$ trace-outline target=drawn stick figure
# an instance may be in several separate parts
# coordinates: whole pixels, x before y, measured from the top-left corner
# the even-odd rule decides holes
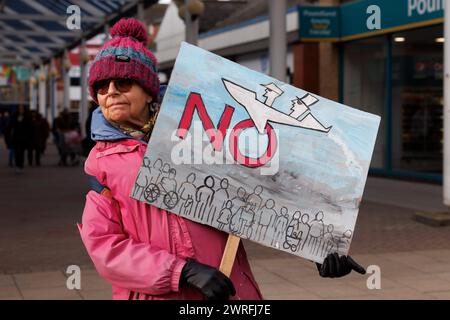
[[[315,218],[311,223],[311,227],[309,237],[308,245],[310,250],[310,254],[311,254],[315,255],[317,250],[320,245],[320,238],[323,236],[324,232],[323,213],[324,212],[321,211],[317,212]]]
[[[232,210],[232,204],[231,200],[228,200],[226,203],[224,208],[220,211],[217,221],[219,223],[218,228],[223,231],[225,226],[230,224],[232,213],[231,208]]]
[[[214,184],[214,179],[211,175],[204,178],[204,185],[197,188],[196,195],[197,206],[196,209],[197,218],[204,222],[204,217],[205,213],[210,207],[213,200],[215,191],[213,190]]]
[[[261,235],[263,235],[262,241],[264,241],[267,233],[267,231],[272,222],[272,221],[276,216],[276,212],[274,209],[275,203],[273,199],[268,199],[265,204],[261,209],[259,215],[260,217],[258,226],[256,230],[256,236],[259,242],[261,239]]]
[[[182,183],[178,191],[181,200],[180,203],[181,203],[180,208],[180,214],[187,216],[190,216],[191,214],[194,202],[194,198],[196,193],[196,187],[194,184],[196,177],[195,173],[190,173],[187,177],[185,182]]]

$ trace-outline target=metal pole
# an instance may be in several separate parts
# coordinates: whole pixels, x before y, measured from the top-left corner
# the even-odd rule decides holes
[[[198,45],[198,41],[199,27],[199,17],[198,17],[193,21],[191,21],[192,26],[191,43],[191,44],[196,45]]]
[[[140,21],[145,23],[144,18],[144,5],[143,0],[139,0],[138,4],[137,5],[137,17]]]
[[[51,121],[52,124],[56,116],[57,95],[56,77],[55,66],[55,58],[51,59],[51,66],[50,71],[51,69],[50,91],[50,95]]]
[[[46,67],[42,65],[40,66],[39,77],[39,108],[38,110],[40,114],[44,117],[46,116],[46,78],[47,76],[45,71]]]
[[[67,109],[68,110],[70,106],[70,73],[69,75],[70,68],[66,69],[66,65],[70,62],[68,50],[65,50],[64,55],[64,60],[62,65],[63,85],[63,109]]]
[[[44,118],[48,120],[50,114],[49,110],[49,106],[51,103],[52,96],[50,95],[52,94],[51,91],[51,62],[47,65],[46,70],[46,72],[47,76],[45,82],[46,98],[45,111]]]
[[[36,78],[36,72],[37,71],[33,70],[31,75],[32,79],[30,79],[30,110],[37,110],[37,96],[36,85],[38,80]]]
[[[269,8],[270,25],[269,46],[270,75],[275,78],[284,82],[286,81],[286,71],[287,65],[286,61],[287,49],[286,20],[286,0],[268,0]]]
[[[185,6],[185,29],[186,27],[185,34],[185,41],[191,44],[196,45],[197,45],[198,39],[198,32],[199,26],[198,19],[197,17],[196,21],[192,21],[192,17],[188,10],[188,4],[189,0],[184,0]]]
[[[109,35],[109,29],[110,29],[108,24],[105,24],[104,29],[105,39],[104,37],[103,45],[108,41]]]
[[[57,82],[56,77],[52,77],[52,90],[53,94],[52,107],[52,115],[51,113],[52,119],[51,117],[52,122],[52,124],[57,115]]]
[[[450,8],[446,8],[444,11],[444,72],[444,127],[443,138],[444,142],[443,159],[443,201],[446,206],[450,206]]]
[[[83,39],[81,44],[80,53],[80,75],[81,95],[81,99],[79,109],[79,120],[81,129],[81,133],[84,138],[86,133],[85,130],[85,126],[87,110],[87,99],[88,95],[87,76],[87,53],[85,47],[85,40]]]
[[[191,19],[190,14],[187,9],[188,4],[188,0],[186,0],[184,1],[185,13],[185,41],[189,43],[191,43],[191,38],[190,36],[192,27],[191,24]]]

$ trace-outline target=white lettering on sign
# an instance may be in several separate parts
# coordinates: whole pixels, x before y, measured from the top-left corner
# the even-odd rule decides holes
[[[337,11],[325,11],[327,10],[314,11],[304,10],[303,13],[304,16],[311,17],[336,17],[337,15]]]
[[[443,0],[408,0],[408,15],[409,17],[413,15],[414,14],[420,15],[429,14],[433,13],[437,11],[444,10],[444,5],[445,1]]]
[[[377,30],[381,29],[381,10],[379,6],[375,5],[371,5],[367,8],[366,13],[371,15],[367,18],[366,25],[369,30]]]

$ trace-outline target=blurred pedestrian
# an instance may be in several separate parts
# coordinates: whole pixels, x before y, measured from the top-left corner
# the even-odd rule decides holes
[[[8,127],[9,134],[12,147],[14,149],[16,173],[22,173],[24,165],[24,156],[25,150],[29,148],[32,129],[31,126],[31,120],[29,114],[23,105],[19,105],[17,112],[13,116]]]
[[[33,157],[36,166],[40,166],[41,162],[41,157],[45,150],[46,144],[49,134],[49,126],[47,120],[43,118],[41,114],[36,111],[31,111],[31,135],[30,144],[28,150],[28,163],[31,167],[33,164]]]
[[[68,131],[71,123],[70,114],[67,109],[64,109],[53,122],[52,132],[54,137],[54,141],[57,147],[60,158],[58,164],[60,166],[67,166],[67,152],[65,144],[64,133]]]
[[[41,155],[44,155],[46,150],[47,143],[50,133],[50,127],[49,123],[45,117],[43,117],[39,112],[37,116],[38,118],[39,126],[41,141],[40,140]]]
[[[0,114],[0,136],[3,135],[5,129],[6,129],[4,121],[4,115],[2,111]]]
[[[78,123],[74,121],[70,123],[69,128],[64,134],[64,155],[70,159],[70,165],[75,166],[79,164],[79,157],[82,153],[81,143],[82,139]],[[67,159],[66,157],[63,162],[66,163]]]
[[[10,167],[14,167],[14,151],[11,139],[11,129],[10,125],[11,119],[9,112],[5,112],[3,119],[4,124],[3,135],[4,133],[4,138],[7,150],[8,150],[8,166]]]

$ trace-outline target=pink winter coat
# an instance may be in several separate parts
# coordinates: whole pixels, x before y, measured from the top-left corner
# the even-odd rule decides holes
[[[228,235],[216,229],[190,221],[179,216],[129,197],[146,150],[147,145],[141,141],[130,139],[106,142],[99,141],[91,151],[85,165],[85,171],[88,175],[95,176],[100,183],[110,188],[113,199],[94,191],[87,193],[82,222],[79,228],[83,242],[99,274],[112,284],[113,299],[203,299],[203,295],[198,291],[190,288],[179,287],[180,273],[188,257],[193,258],[202,263],[218,268],[219,266]],[[263,299],[252,274],[243,246],[241,242],[230,278],[235,286],[236,295],[230,299]]]

